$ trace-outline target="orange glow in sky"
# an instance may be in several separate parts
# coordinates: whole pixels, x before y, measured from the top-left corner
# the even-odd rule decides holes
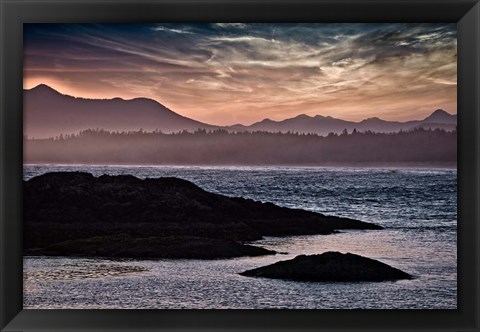
[[[266,118],[277,120],[294,117],[300,114],[329,116],[356,121],[371,117],[402,121],[424,118],[436,109],[441,108],[452,114],[457,112],[456,28],[454,24],[263,24],[219,23],[215,24],[144,24],[140,25],[42,24],[30,24],[25,27],[24,88],[28,89],[43,83],[65,94],[89,98],[130,98],[143,97],[154,99],[181,115],[210,124],[221,125],[243,124],[248,125]]]

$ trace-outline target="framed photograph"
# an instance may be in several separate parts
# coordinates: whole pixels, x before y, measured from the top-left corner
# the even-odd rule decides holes
[[[299,1],[262,0],[257,2],[219,1],[22,1],[0,0],[1,22],[1,182],[0,331],[178,330],[479,331],[479,292],[480,47],[480,5],[477,0]]]

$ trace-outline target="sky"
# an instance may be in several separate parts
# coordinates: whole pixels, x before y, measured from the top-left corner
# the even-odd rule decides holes
[[[330,116],[347,120],[358,121],[372,117],[400,121],[423,119],[439,107],[452,114],[457,113],[457,45],[455,24],[376,24],[368,23],[362,24],[224,23],[172,24],[24,24],[24,88],[29,89],[39,84],[46,84],[65,94],[88,98],[130,98],[143,97],[154,99],[179,114],[203,122],[216,125],[250,124],[266,119],[281,120],[302,114]]]

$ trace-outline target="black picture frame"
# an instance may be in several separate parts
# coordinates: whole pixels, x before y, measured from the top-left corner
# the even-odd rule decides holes
[[[62,0],[0,0],[1,47],[0,132],[0,236],[0,325],[1,331],[129,331],[157,330],[162,331],[198,330],[267,331],[273,330],[292,331],[312,330],[324,331],[479,331],[479,239],[480,97],[480,3],[476,0],[273,0],[245,1],[233,0],[166,0],[162,1],[142,0]],[[22,96],[23,86],[22,57],[23,23],[85,23],[90,22],[364,22],[456,22],[458,29],[458,306],[456,310],[22,310],[22,168],[23,164],[22,141]]]

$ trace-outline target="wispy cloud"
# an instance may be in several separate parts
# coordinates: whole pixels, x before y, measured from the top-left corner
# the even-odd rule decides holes
[[[152,27],[152,30],[155,31],[162,31],[175,33],[182,34],[193,34],[193,32],[187,30],[177,29],[168,28],[161,26],[155,26],[157,27]]]
[[[215,26],[222,28],[232,28],[243,29],[247,27],[247,24],[243,23],[215,23]]]
[[[454,24],[253,24],[240,23],[172,24],[117,24],[95,25],[87,24],[25,25],[25,84],[30,85],[43,81],[67,92],[90,97],[147,97],[155,99],[183,115],[213,124],[250,123],[266,118],[280,119],[304,113],[311,115],[321,114],[356,120],[374,116],[395,120],[403,120],[423,117],[436,108],[443,108],[450,112],[456,112],[456,29]]]

